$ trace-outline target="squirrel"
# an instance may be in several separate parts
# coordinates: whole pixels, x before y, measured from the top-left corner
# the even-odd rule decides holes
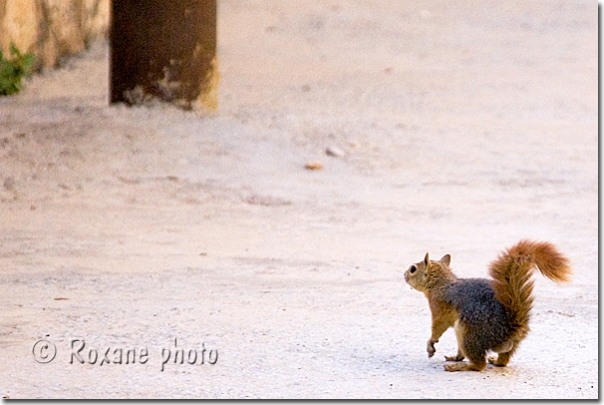
[[[404,275],[406,282],[413,288],[424,293],[428,300],[432,318],[432,334],[427,343],[428,356],[432,357],[436,350],[434,346],[445,331],[450,327],[454,327],[458,343],[458,353],[454,356],[444,356],[447,361],[456,362],[444,365],[445,371],[481,371],[487,366],[486,357],[488,351],[493,351],[499,355],[488,358],[488,362],[496,366],[506,366],[520,343],[528,335],[530,312],[534,301],[532,274],[536,266],[544,276],[556,282],[568,282],[572,273],[568,259],[551,243],[522,240],[499,255],[497,259],[490,264],[489,271],[492,280],[480,278],[469,279],[457,278],[450,269],[451,256],[447,254],[437,261],[431,261],[427,252],[423,261],[411,265]],[[461,362],[468,357],[469,363]]]

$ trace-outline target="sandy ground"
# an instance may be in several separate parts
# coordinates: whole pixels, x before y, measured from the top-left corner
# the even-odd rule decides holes
[[[100,43],[62,68],[33,77],[21,95],[0,99],[0,305],[1,395],[17,398],[598,398],[597,3],[584,1],[439,2],[435,1],[221,1],[219,4],[220,109],[208,117],[162,105],[134,108],[108,105],[108,47]],[[429,251],[434,258],[450,252],[458,276],[481,277],[499,252],[524,237],[550,241],[571,258],[575,272],[574,283],[562,287],[538,276],[531,332],[507,368],[490,368],[480,373],[446,373],[443,355],[457,351],[453,330],[445,334],[431,360],[424,351],[431,327],[426,298],[403,283],[402,272]],[[52,347],[33,346],[41,338],[55,345],[56,357],[47,364]],[[305,170],[308,162],[321,162],[323,170]],[[326,147],[341,149],[343,156],[327,156]],[[125,364],[128,349],[138,356]]]

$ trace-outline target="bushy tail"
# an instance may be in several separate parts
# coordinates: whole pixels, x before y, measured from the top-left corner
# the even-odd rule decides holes
[[[529,318],[534,299],[532,295],[533,283],[531,276],[536,266],[544,276],[556,282],[568,282],[572,273],[568,259],[559,252],[554,245],[546,242],[537,242],[526,240],[522,240],[501,254],[490,266],[490,274],[494,281],[495,296],[501,301],[507,310],[509,315],[512,329],[512,339],[517,343],[524,338],[529,331]]]

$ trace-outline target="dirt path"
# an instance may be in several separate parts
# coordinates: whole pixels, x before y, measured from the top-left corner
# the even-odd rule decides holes
[[[221,2],[219,10],[220,110],[205,117],[164,106],[133,108],[107,106],[107,46],[101,43],[63,68],[31,79],[24,94],[0,100],[0,348],[3,360],[0,393],[15,398],[179,397],[238,398],[598,398],[598,335],[597,10],[593,2],[548,2],[460,3],[375,1],[307,2]],[[457,350],[452,330],[444,335],[432,360],[424,353],[431,321],[425,298],[405,285],[401,273],[428,251],[434,256],[452,253],[454,270],[462,277],[486,276],[486,266],[503,249],[524,237],[552,241],[573,260],[574,283],[561,287],[538,277],[531,333],[508,368],[456,374],[443,372],[444,356]],[[37,363],[31,350],[40,338],[55,344],[57,356],[47,364]],[[135,364],[125,364],[127,350],[136,350]],[[308,162],[321,162],[322,171],[305,170]],[[325,147],[340,149],[344,156],[327,156]],[[38,357],[50,353],[37,345]]]

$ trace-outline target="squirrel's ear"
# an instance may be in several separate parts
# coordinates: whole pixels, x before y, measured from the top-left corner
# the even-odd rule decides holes
[[[439,261],[447,266],[449,266],[451,261],[451,255],[449,254],[445,254]]]
[[[428,265],[429,263],[429,255],[427,252],[424,259],[424,264]]]

